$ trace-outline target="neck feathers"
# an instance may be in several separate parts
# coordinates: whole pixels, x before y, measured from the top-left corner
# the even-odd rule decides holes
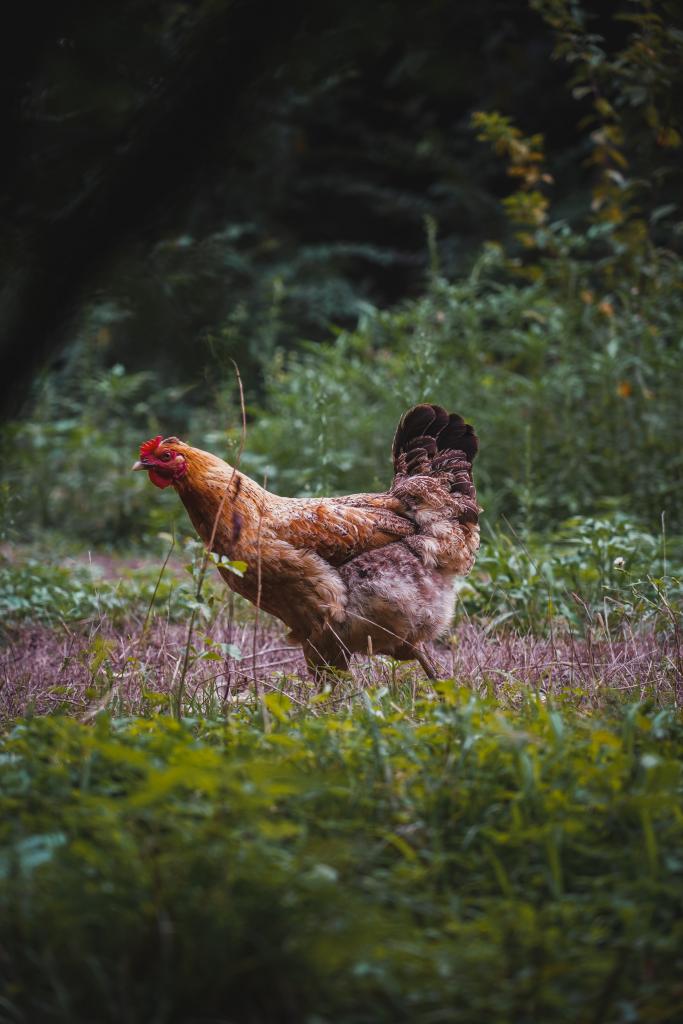
[[[177,482],[176,487],[194,526],[205,544],[209,544],[217,520],[212,550],[232,558],[238,558],[243,547],[249,544],[249,537],[266,511],[267,492],[247,476],[221,459],[209,453],[190,448],[186,456],[188,467],[187,474]]]

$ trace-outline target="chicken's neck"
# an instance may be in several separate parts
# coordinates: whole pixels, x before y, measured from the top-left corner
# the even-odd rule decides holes
[[[268,519],[268,504],[277,499],[245,474],[212,455],[194,450],[192,462],[188,464],[188,472],[176,483],[176,488],[194,526],[205,544],[210,544],[213,535],[212,551],[231,558],[248,561],[258,541],[259,524]]]

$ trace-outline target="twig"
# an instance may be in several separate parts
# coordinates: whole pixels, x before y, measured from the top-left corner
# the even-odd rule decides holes
[[[262,588],[261,557],[261,532],[263,516],[263,505],[261,504],[259,511],[259,516],[256,541],[257,557],[257,580],[256,611],[253,630],[252,663],[252,670],[255,699],[262,709],[264,732],[268,733],[270,729],[270,723],[267,708],[263,702],[259,682],[256,663],[258,631],[260,616],[260,607]],[[265,491],[267,484],[267,476],[264,476],[263,486]]]
[[[223,693],[223,700],[227,701],[231,692],[232,682],[232,659],[230,655],[226,655],[225,660],[225,669],[226,683]],[[232,642],[232,634],[234,618],[234,592],[230,589],[228,603],[228,612],[227,635],[228,642]]]
[[[286,646],[261,649],[257,654],[258,658],[269,656],[275,654],[288,653],[293,657],[299,657],[301,652],[290,645]],[[251,659],[253,655],[248,654],[242,657]]]
[[[175,526],[172,524],[172,542],[161,568],[148,606],[141,630],[140,639],[142,639],[145,635],[152,610],[158,591],[162,579],[168,563],[176,544],[175,531]]]
[[[227,497],[239,468],[246,438],[246,412],[243,388],[240,372],[236,362],[232,360],[239,388],[242,425],[240,443],[235,464],[233,471],[222,495],[215,515],[209,542],[206,548],[200,569],[195,597],[195,604],[192,610],[189,623],[182,670],[176,697],[176,718],[180,719],[182,714],[182,703],[190,655],[191,646],[198,607],[200,603],[203,584],[214,543],[219,523]]]

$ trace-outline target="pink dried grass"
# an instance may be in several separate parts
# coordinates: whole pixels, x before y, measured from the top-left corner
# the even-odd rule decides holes
[[[102,705],[119,714],[148,713],[157,700],[161,707],[164,701],[153,694],[172,696],[185,653],[186,627],[156,620],[143,635],[139,630],[116,630],[104,619],[85,632],[66,627],[27,626],[16,629],[0,653],[0,720],[6,721],[28,713],[43,714],[58,711],[86,718]],[[475,690],[511,700],[528,689],[560,699],[565,698],[597,706],[609,695],[622,694],[626,700],[652,697],[660,702],[680,704],[683,692],[677,636],[664,633],[624,633],[618,638],[580,639],[569,634],[547,637],[500,632],[488,633],[484,626],[466,622],[457,627],[448,646],[435,646],[432,654],[443,676]],[[243,651],[242,661],[231,657],[191,659],[186,678],[186,707],[200,707],[208,694],[219,705],[247,698],[256,672],[266,690],[279,688],[297,702],[307,703],[316,691],[308,677],[300,648],[286,646],[282,630],[275,624],[261,624],[255,645],[252,626],[218,619],[210,632],[211,645],[200,635],[196,644],[199,651],[220,651],[217,643],[231,643]],[[374,686],[410,682],[413,692],[422,679],[418,666],[411,663],[399,666],[385,658],[354,658],[350,681],[339,684],[337,698]],[[98,668],[94,659],[96,644],[104,641],[105,657]]]

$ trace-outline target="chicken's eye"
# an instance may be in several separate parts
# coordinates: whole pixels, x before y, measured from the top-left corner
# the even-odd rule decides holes
[[[160,454],[160,460],[164,461],[168,461],[172,458],[171,453],[167,452]]]

